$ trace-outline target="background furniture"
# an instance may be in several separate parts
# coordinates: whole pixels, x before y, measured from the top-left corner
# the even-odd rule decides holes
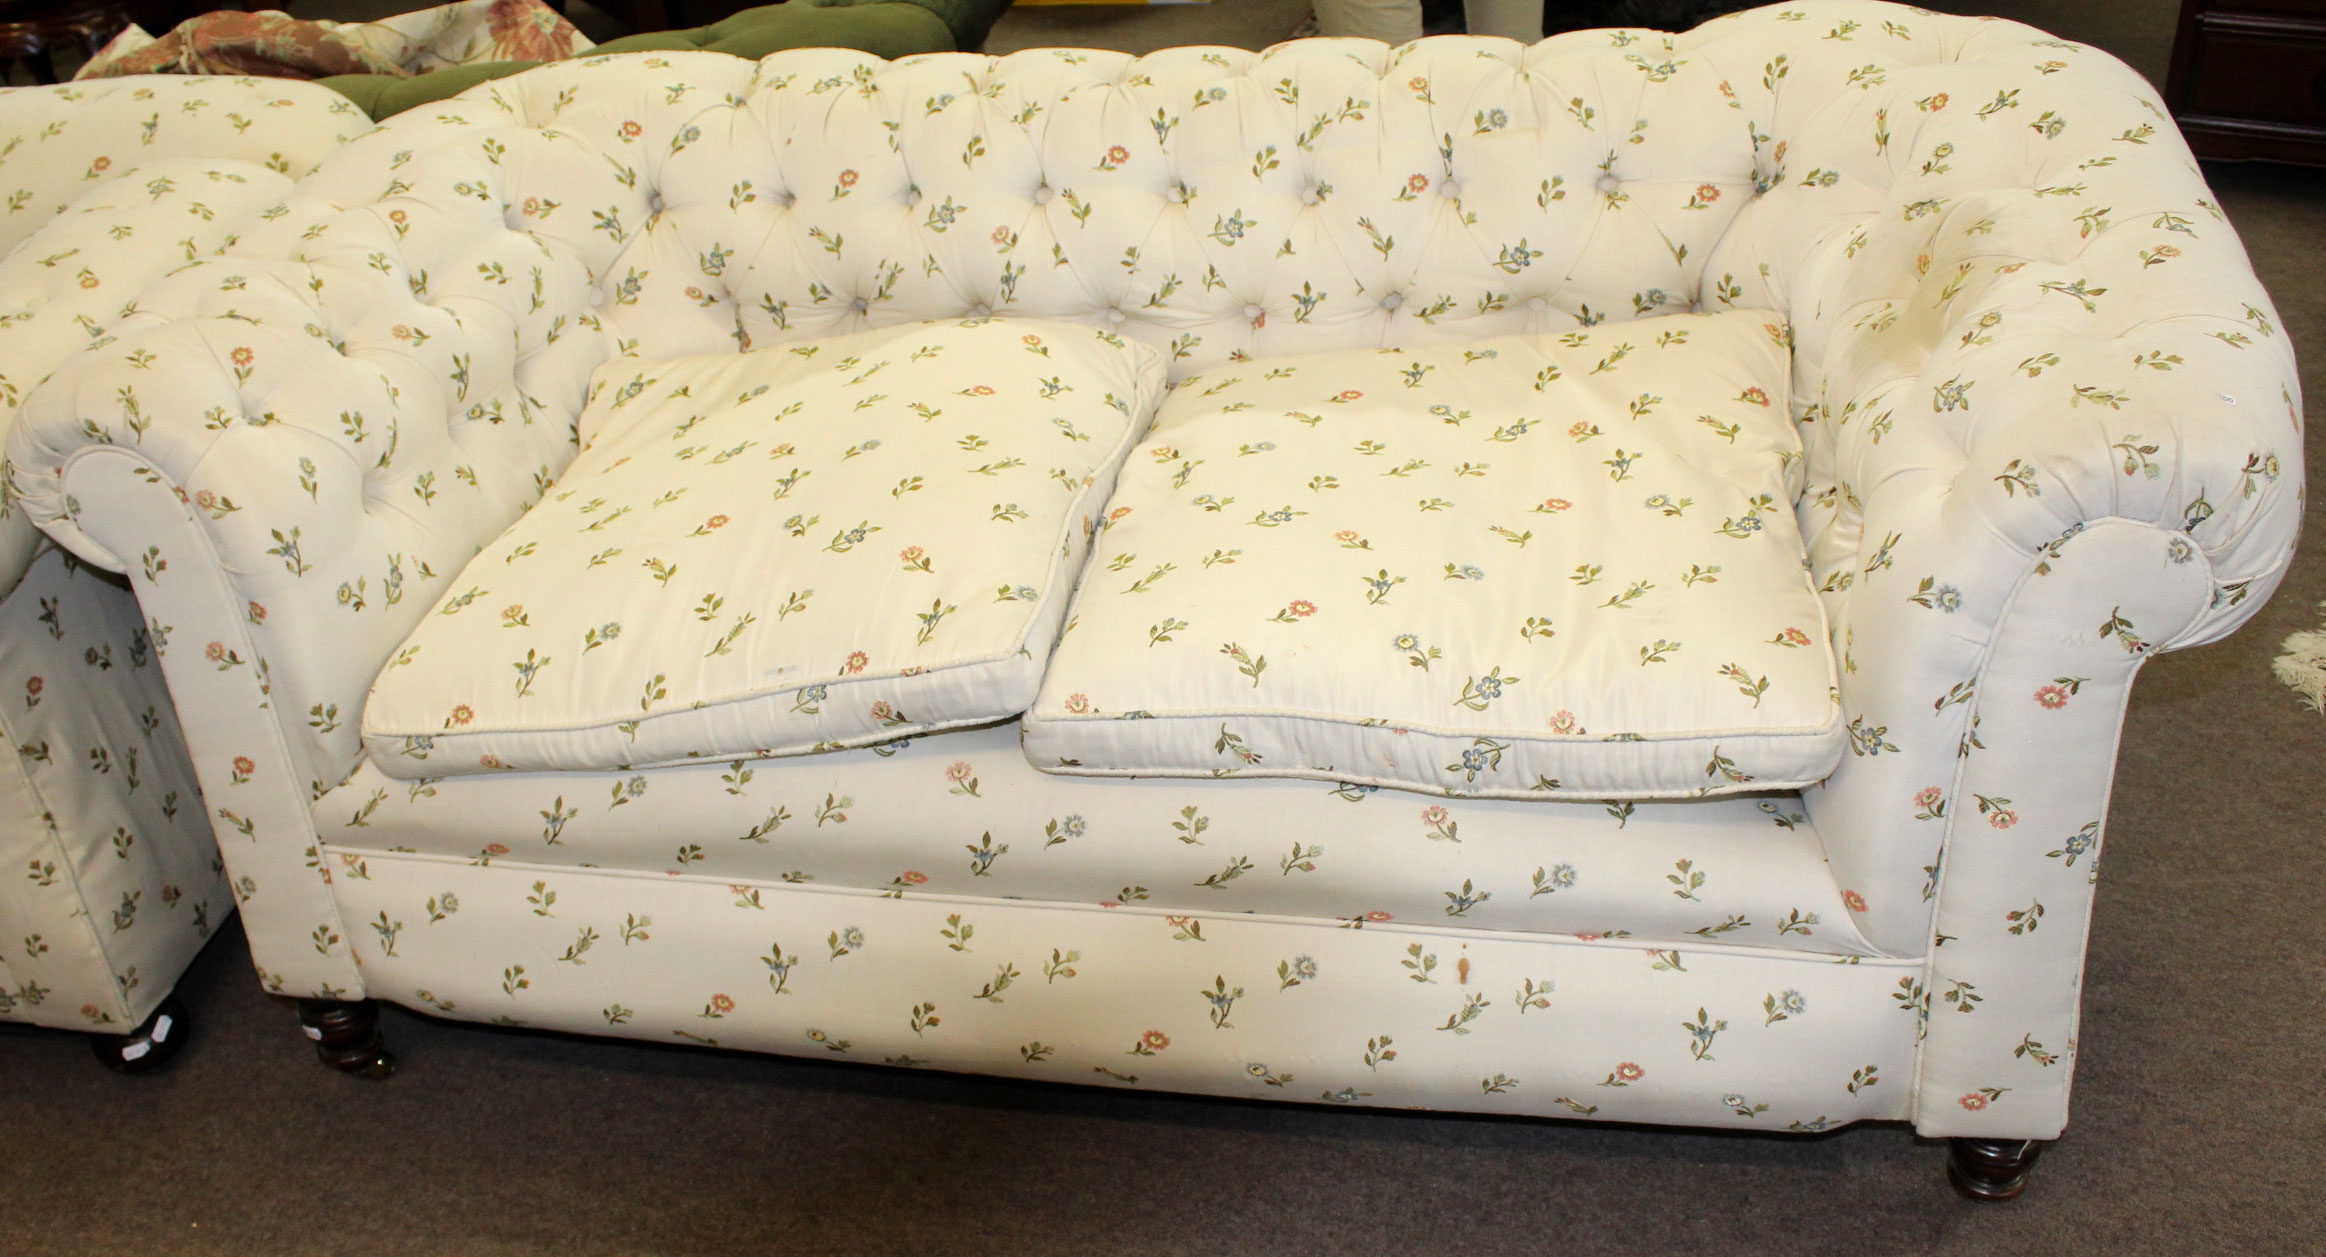
[[[8,749],[0,777],[0,1019],[95,1033],[99,1056],[117,1064],[153,1065],[168,1057],[186,1023],[166,1002],[177,976],[233,910],[233,899],[154,654],[167,626],[149,626],[123,582],[86,566],[37,535],[14,499],[14,469],[0,490],[0,740]],[[289,194],[293,181],[369,123],[345,100],[309,84],[167,77],[0,91],[0,430],[12,423],[19,400],[76,351],[105,342],[140,290],[169,269],[216,251]]]
[[[5,85],[10,71],[21,64],[36,84],[51,84],[59,80],[52,54],[63,47],[77,49],[84,58],[93,54],[132,21],[129,12],[116,0],[0,0],[0,85]]]
[[[927,52],[976,50],[995,20],[1009,7],[1009,0],[790,0],[781,4],[746,9],[707,25],[677,31],[641,24],[639,33],[600,44],[587,55],[694,50],[721,52],[755,60],[780,50],[808,47],[855,48],[887,59]],[[330,76],[317,81],[352,98],[375,118],[384,118],[424,103],[447,99],[481,82],[521,72],[541,63],[526,61],[504,61],[450,67],[415,78],[373,74]],[[653,14],[633,18],[634,23],[653,22]]]
[[[2326,165],[2326,0],[2183,0],[2166,89],[2167,100],[2184,135],[2200,158],[2255,159]]]

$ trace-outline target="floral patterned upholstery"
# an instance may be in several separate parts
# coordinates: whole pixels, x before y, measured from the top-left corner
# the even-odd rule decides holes
[[[0,735],[12,751],[0,781],[0,1020],[121,1034],[147,1018],[233,904],[155,653],[154,636],[127,588],[44,541],[0,483]],[[223,248],[287,197],[295,179],[369,122],[330,93],[302,85],[213,80],[0,90],[0,430],[11,424],[21,398],[79,350],[103,348],[140,290],[166,271]]]
[[[10,443],[23,500],[52,534],[133,581],[160,642],[265,981],[285,993],[381,995],[482,1019],[823,1053],[845,1038],[896,1063],[1067,1075],[1209,1091],[1680,1121],[1912,1119],[1925,1134],[2048,1138],[2066,1121],[2082,951],[2123,703],[2141,661],[2233,630],[2282,576],[2300,511],[2299,418],[2290,351],[2238,244],[2148,84],[2112,58],[2020,26],[1853,0],[1824,0],[1727,17],[1684,35],[1585,31],[1527,48],[1493,40],[1305,41],[1258,54],[1183,48],[1141,58],[1057,50],[882,62],[826,50],[745,62],[678,55],[550,66],[399,117],[306,180],[282,220],[150,289],[114,344],[32,395]],[[1801,805],[1866,958],[1708,941],[1672,965],[1559,934],[1281,916],[1204,920],[1198,884],[1151,901],[1157,919],[1073,903],[664,873],[660,848],[552,876],[496,858],[348,847],[348,789],[436,790],[434,811],[520,833],[612,787],[601,777],[513,776],[382,786],[355,733],[364,691],[455,571],[553,483],[573,454],[584,381],[601,360],[792,343],[886,324],[988,313],[1082,321],[1161,348],[1179,378],[1249,357],[1558,332],[1695,309],[1777,309],[1788,325],[1806,482],[1795,508],[1833,636],[1849,753]],[[1593,1035],[1514,1042],[1544,978],[1581,997]],[[716,772],[680,767],[645,777],[672,815],[727,788]],[[1370,1087],[1388,1037],[1439,1062],[1417,1091]],[[1342,975],[1333,1013],[1254,1017],[1252,995],[1321,996]],[[1672,825],[1768,821],[1733,804],[1667,802]],[[1671,1089],[1636,1109],[1593,1102],[1647,1078]],[[972,853],[986,835],[933,813],[934,835]],[[1047,962],[1078,970],[1069,998],[1030,979]],[[1138,1055],[1148,1031],[1205,1053]],[[1166,1025],[1145,1011],[1158,998],[1202,1017]],[[723,823],[672,842],[735,843]],[[962,961],[963,922],[994,950]],[[1436,989],[1401,964],[1437,955]]]
[[[1074,774],[1306,777],[1500,798],[1684,798],[1812,786],[1831,772],[1845,747],[1831,651],[1790,512],[1801,445],[1788,413],[1782,321],[1771,311],[1660,317],[1540,338],[1267,359],[1182,379],[1112,500],[1103,567],[1084,575],[1074,617],[1025,723],[1027,754],[1049,771]]]

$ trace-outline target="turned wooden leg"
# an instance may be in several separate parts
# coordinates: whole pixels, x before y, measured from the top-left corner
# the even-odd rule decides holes
[[[394,1070],[394,1057],[386,1051],[377,1024],[378,1009],[374,1000],[344,1001],[308,998],[299,1000],[299,1017],[306,1035],[315,1042],[318,1057],[323,1063],[339,1071],[373,1079],[387,1078]]]
[[[184,1005],[173,995],[165,998],[150,1018],[125,1035],[92,1035],[92,1047],[98,1060],[107,1067],[125,1073],[143,1072],[157,1068],[175,1056],[182,1046],[190,1030],[190,1022]]]
[[[1948,1179],[1959,1193],[1974,1201],[1999,1202],[2014,1199],[2024,1190],[2035,1162],[2047,1144],[2033,1140],[1987,1140],[1957,1137],[1949,1140]]]

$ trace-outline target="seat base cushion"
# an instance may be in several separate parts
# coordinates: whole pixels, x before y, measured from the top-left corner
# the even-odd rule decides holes
[[[1220,781],[1063,777],[1034,771],[1021,752],[1014,723],[820,755],[661,768],[634,773],[511,773],[420,782],[391,781],[369,764],[316,804],[319,834],[349,862],[334,877],[362,878],[363,851],[404,850],[450,861],[579,867],[876,892],[998,897],[1073,904],[1114,904],[1173,913],[1258,913],[1352,923],[1383,922],[1629,939],[1645,946],[1729,945],[1870,956],[1796,795],[1642,804],[1443,800],[1340,784],[1261,778]]]

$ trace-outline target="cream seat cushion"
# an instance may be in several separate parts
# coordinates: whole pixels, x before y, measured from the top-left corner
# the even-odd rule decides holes
[[[1827,776],[1845,747],[1832,652],[1791,509],[1801,448],[1787,408],[1785,330],[1769,311],[1654,318],[1551,336],[1245,362],[1180,381],[1118,486],[1069,624],[1023,731],[1034,764],[1064,773],[1312,777],[1488,797],[1661,798],[1797,787]]]
[[[384,773],[409,778],[505,769],[597,769],[824,750],[1016,716],[1033,697],[1100,505],[1164,388],[1160,354],[1110,334],[1059,322],[975,320],[894,327],[791,348],[660,360],[616,359],[598,368],[579,426],[590,441],[551,493],[476,557],[380,674],[364,714],[364,742]]]

